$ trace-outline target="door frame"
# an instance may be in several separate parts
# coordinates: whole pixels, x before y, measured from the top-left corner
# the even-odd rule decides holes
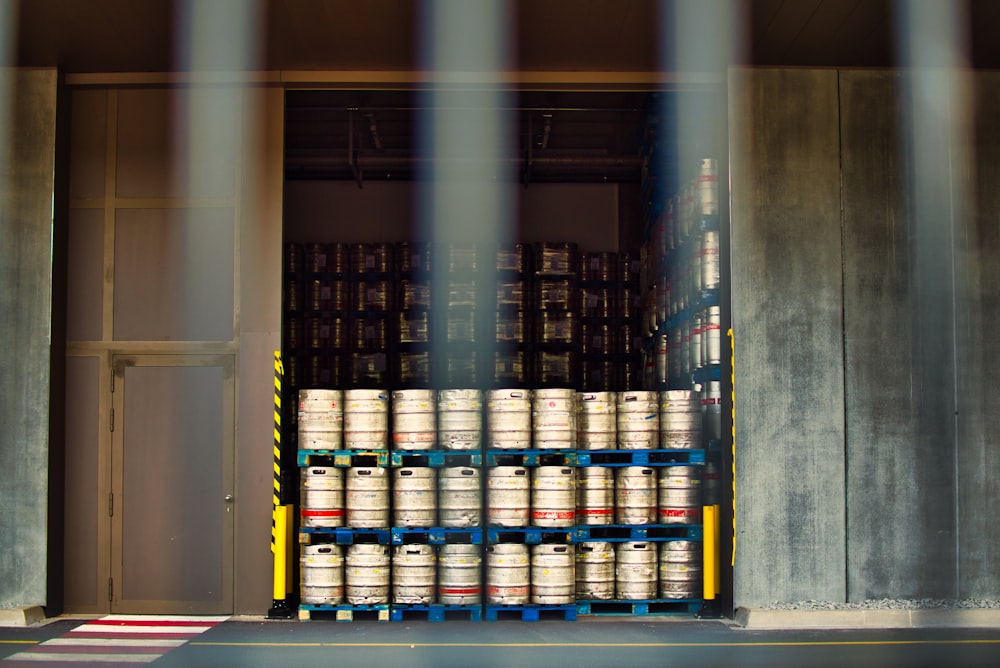
[[[144,353],[140,354],[111,354],[111,447],[108,476],[110,486],[108,507],[110,540],[106,542],[109,552],[109,612],[137,614],[233,614],[235,600],[235,516],[237,511],[235,495],[235,464],[236,384],[235,380],[236,358],[235,354],[195,353],[189,354]],[[124,427],[125,370],[130,367],[153,367],[170,368],[193,367],[221,367],[223,373],[222,422],[222,490],[231,499],[223,520],[222,552],[223,570],[221,603],[215,604],[189,602],[186,606],[179,601],[131,601],[125,606],[119,597],[124,567],[123,522],[121,508],[124,500]]]

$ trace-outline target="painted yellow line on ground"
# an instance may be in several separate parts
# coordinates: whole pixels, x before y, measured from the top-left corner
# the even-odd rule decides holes
[[[8,640],[0,639],[0,644],[37,644],[41,641],[35,640]]]
[[[194,641],[187,643],[193,646],[246,647],[312,647],[335,648],[414,648],[423,647],[444,648],[448,647],[463,648],[571,648],[575,647],[594,648],[684,648],[707,647],[807,647],[830,646],[879,646],[926,645],[1000,644],[1000,639],[922,640],[820,641],[713,642],[605,643],[578,643],[574,642],[554,643],[429,643],[423,642],[405,643],[340,643],[248,642]]]

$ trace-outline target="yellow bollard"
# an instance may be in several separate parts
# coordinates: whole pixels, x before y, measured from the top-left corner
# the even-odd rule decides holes
[[[289,511],[290,507],[286,505],[274,507],[274,524],[272,540],[273,552],[273,599],[277,601],[287,599],[287,574],[288,570],[287,559],[288,546],[287,542]]]
[[[288,585],[292,582],[291,565],[288,555],[291,545],[292,516],[293,506],[282,503],[283,494],[281,489],[282,467],[281,421],[281,383],[284,372],[280,353],[277,349],[274,353],[273,465],[272,521],[271,549],[273,556],[273,603],[268,612],[268,618],[291,618]]]
[[[706,601],[715,599],[718,591],[718,570],[719,566],[718,551],[718,505],[703,506],[703,597]]]

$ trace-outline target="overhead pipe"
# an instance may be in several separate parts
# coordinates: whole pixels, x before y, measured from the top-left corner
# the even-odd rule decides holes
[[[358,156],[355,151],[354,144],[354,134],[353,130],[354,112],[352,109],[348,116],[348,163],[351,173],[355,180],[360,190],[363,186],[363,182],[362,178],[363,170],[358,164]]]
[[[532,170],[557,171],[561,170],[568,173],[613,172],[617,175],[633,175],[638,177],[641,167],[641,157],[636,155],[616,156],[601,155],[595,156],[538,155],[531,156],[530,165]],[[354,174],[355,170],[380,172],[409,171],[419,166],[430,164],[430,159],[405,155],[355,155],[350,163],[351,173]],[[289,156],[286,166],[289,170],[295,170],[319,172],[337,172],[343,169],[341,161],[325,156]],[[529,164],[528,157],[517,157],[497,161],[497,168],[522,173]],[[472,165],[477,161],[465,161]]]

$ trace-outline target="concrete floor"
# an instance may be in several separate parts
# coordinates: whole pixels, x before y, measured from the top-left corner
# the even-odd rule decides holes
[[[557,621],[477,623],[465,622],[355,623],[239,620],[227,620],[152,662],[164,668],[314,666],[474,667],[539,666],[558,668],[668,666],[831,666],[857,668],[889,666],[949,667],[953,666],[994,668],[1000,664],[1000,629],[921,629],[834,631],[750,631],[726,623],[684,620],[645,621],[593,618],[570,623]],[[124,665],[95,663],[81,664],[28,662],[7,658],[77,628],[84,620],[57,620],[41,626],[24,629],[0,629],[0,666]]]

